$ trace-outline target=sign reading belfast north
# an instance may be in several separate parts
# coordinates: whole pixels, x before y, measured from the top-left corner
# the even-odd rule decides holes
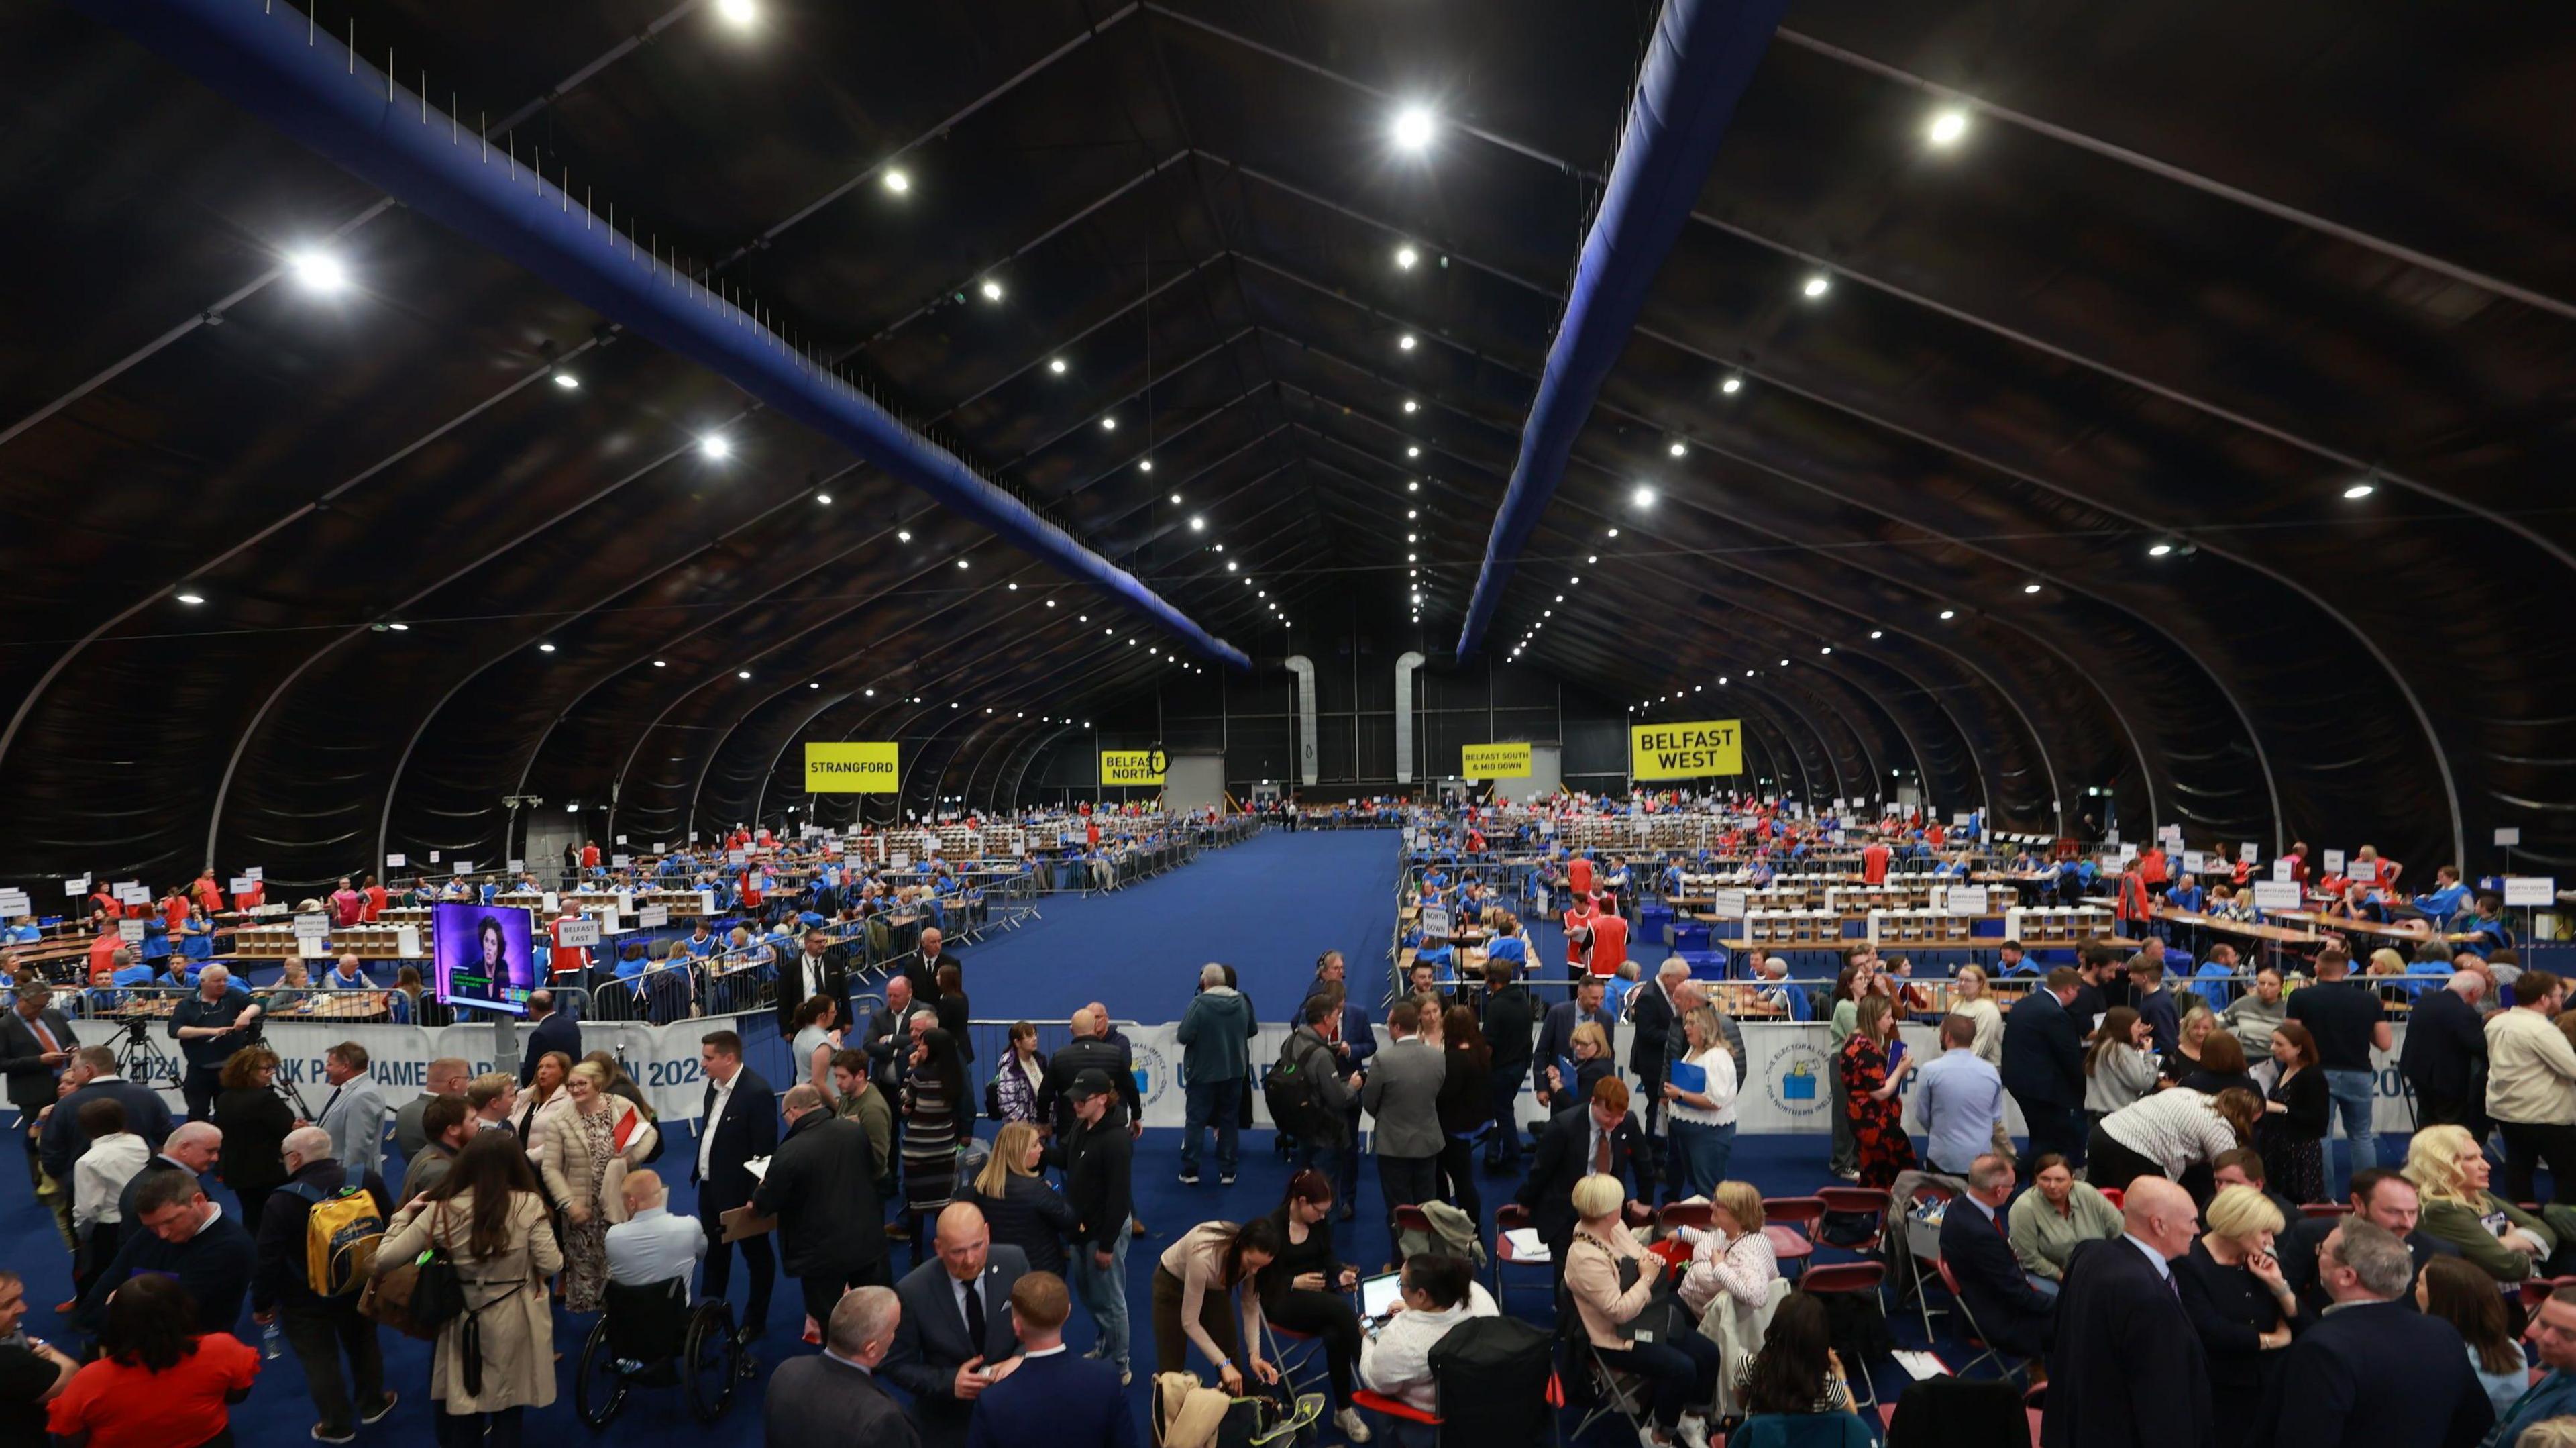
[[[1532,747],[1528,742],[1462,745],[1461,779],[1527,778],[1532,773]]]
[[[809,742],[804,746],[805,788],[808,793],[896,793],[899,781],[899,744],[895,742]]]
[[[1099,778],[1102,786],[1158,786],[1164,783],[1168,760],[1165,751],[1158,749],[1144,750],[1101,750],[1099,757]]]
[[[1742,773],[1740,720],[1720,720],[1631,726],[1631,776],[1637,780],[1652,780]]]

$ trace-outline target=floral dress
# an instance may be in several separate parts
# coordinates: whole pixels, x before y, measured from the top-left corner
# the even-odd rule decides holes
[[[594,1205],[588,1222],[574,1223],[568,1213],[561,1217],[563,1268],[562,1281],[565,1310],[581,1313],[599,1310],[607,1277],[605,1238],[609,1224],[605,1202]],[[591,1181],[605,1181],[609,1161],[617,1154],[613,1137],[614,1111],[574,1112],[581,1129],[583,1147],[591,1157]]]
[[[1844,1043],[1838,1058],[1856,1147],[1860,1185],[1888,1189],[1900,1173],[1917,1167],[1916,1155],[1902,1125],[1903,1103],[1900,1093],[1879,1101],[1871,1095],[1887,1083],[1887,1059],[1883,1047],[1857,1032]]]

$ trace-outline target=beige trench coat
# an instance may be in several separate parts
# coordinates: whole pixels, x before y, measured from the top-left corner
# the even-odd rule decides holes
[[[482,1394],[468,1396],[459,1352],[464,1320],[448,1323],[434,1345],[431,1397],[450,1413],[465,1414],[550,1405],[557,1396],[551,1316],[545,1278],[561,1270],[562,1256],[544,1203],[532,1193],[513,1196],[508,1246],[490,1258],[476,1258],[467,1251],[473,1196],[469,1191],[447,1201],[397,1211],[378,1253],[384,1260],[397,1261],[419,1254],[435,1242],[449,1250],[464,1281],[467,1306],[480,1308]]]
[[[625,1221],[629,1215],[622,1197],[622,1183],[629,1170],[642,1164],[657,1140],[657,1130],[631,1103],[613,1095],[606,1098],[613,1120],[631,1115],[639,1118],[624,1152],[612,1152],[603,1171],[594,1172],[593,1156],[584,1137],[582,1117],[577,1108],[556,1112],[540,1111],[534,1125],[540,1136],[541,1149],[531,1153],[556,1204],[567,1208],[575,1202],[587,1203],[600,1219],[612,1225]]]

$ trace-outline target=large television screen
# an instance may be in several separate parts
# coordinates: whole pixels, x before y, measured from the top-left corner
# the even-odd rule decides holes
[[[532,913],[525,908],[442,902],[431,907],[436,995],[441,1003],[525,1015],[529,993],[537,988],[539,977],[532,941]]]

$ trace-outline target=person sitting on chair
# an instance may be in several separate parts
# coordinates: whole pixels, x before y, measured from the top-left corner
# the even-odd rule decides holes
[[[1722,1359],[1715,1344],[1688,1325],[1674,1300],[1662,1289],[1665,1261],[1641,1246],[1621,1219],[1630,1197],[1618,1177],[1593,1173],[1575,1184],[1571,1199],[1578,1221],[1564,1264],[1564,1291],[1574,1304],[1594,1354],[1608,1369],[1636,1374],[1650,1381],[1652,1426],[1642,1436],[1657,1448],[1680,1439],[1694,1446],[1706,1442],[1703,1409],[1713,1399]]]
[[[2031,1285],[2014,1252],[2002,1207],[2013,1196],[2016,1175],[2010,1160],[1990,1153],[1975,1157],[1966,1175],[1968,1188],[1944,1216],[1939,1235],[1942,1260],[1956,1280],[1962,1301],[1990,1346],[2010,1355],[2027,1359],[2043,1358],[2053,1340],[2055,1296]]]
[[[1410,1257],[1403,1266],[1401,1297],[1384,1323],[1371,1331],[1362,1343],[1359,1367],[1361,1379],[1369,1390],[1427,1412],[1438,1412],[1437,1385],[1428,1360],[1432,1348],[1454,1327],[1468,1319],[1499,1315],[1495,1301],[1475,1279],[1467,1259],[1425,1252]],[[1399,1448],[1433,1448],[1438,1434],[1433,1426],[1399,1419],[1392,1424],[1392,1439]]]
[[[1761,1417],[1804,1418],[1831,1415],[1842,1419],[1841,1448],[1866,1448],[1872,1440],[1860,1417],[1861,1409],[1850,1390],[1847,1372],[1832,1346],[1829,1316],[1821,1298],[1802,1291],[1785,1297],[1772,1317],[1760,1351],[1745,1356],[1737,1368],[1737,1398],[1745,1407],[1749,1423]],[[1800,1442],[1831,1442],[1830,1436],[1801,1436]]]

